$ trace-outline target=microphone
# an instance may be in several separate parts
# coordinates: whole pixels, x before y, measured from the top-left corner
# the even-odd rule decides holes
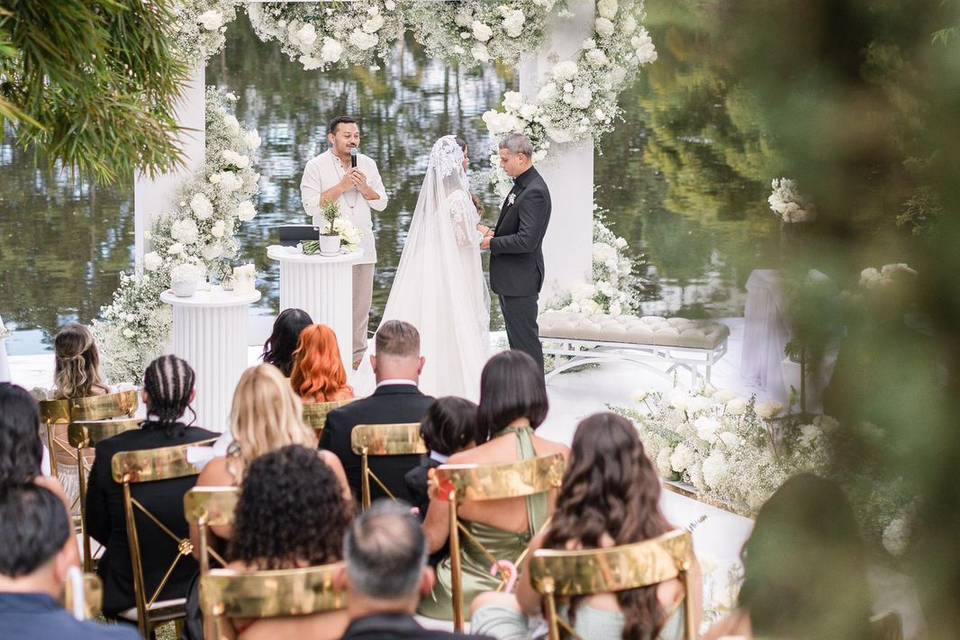
[[[358,151],[356,147],[350,149],[351,161],[351,168],[357,168]]]

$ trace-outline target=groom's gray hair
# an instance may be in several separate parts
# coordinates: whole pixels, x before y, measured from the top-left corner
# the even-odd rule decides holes
[[[499,144],[499,149],[507,149],[510,153],[515,154],[521,153],[532,159],[534,151],[532,143],[527,136],[521,133],[510,133],[505,136]]]

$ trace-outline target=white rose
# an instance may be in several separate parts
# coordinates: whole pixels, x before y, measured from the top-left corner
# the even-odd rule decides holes
[[[384,6],[387,10],[391,11],[395,9],[396,8],[396,4],[394,0],[387,0],[384,4]]]
[[[316,28],[311,24],[307,23],[302,26],[298,31],[296,35],[296,39],[302,52],[306,54],[312,50],[313,46],[317,38]]]
[[[209,244],[205,245],[201,251],[202,256],[207,260],[213,260],[218,258],[223,255],[223,247],[219,244]]]
[[[523,103],[522,95],[518,92],[513,91],[509,91],[504,94],[504,97],[502,103],[507,110],[516,111],[520,108]]]
[[[713,449],[710,454],[704,461],[701,469],[704,481],[706,485],[712,488],[717,488],[730,471],[724,454],[719,449]]]
[[[609,61],[603,50],[599,49],[592,49],[587,52],[585,56],[588,62],[594,66],[599,67],[603,66],[609,63]]]
[[[577,65],[574,61],[566,60],[555,65],[552,71],[553,77],[560,82],[564,82],[571,79],[577,75],[578,71]]]
[[[471,30],[474,38],[481,42],[487,42],[492,37],[493,31],[491,28],[478,20],[474,20],[471,25]]]
[[[249,130],[244,136],[244,140],[247,145],[250,149],[256,149],[260,146],[262,141],[257,131],[255,130]]]
[[[541,103],[541,104],[549,102],[556,98],[558,91],[557,85],[550,81],[540,88],[536,98],[537,102]]]
[[[210,233],[213,237],[218,238],[222,238],[225,232],[225,224],[223,220],[218,220],[212,225]]]
[[[307,55],[303,55],[299,57],[299,61],[305,70],[312,70],[320,68],[323,66],[323,60],[319,58],[313,56]]]
[[[473,58],[481,62],[488,62],[490,59],[490,55],[488,50],[486,46],[481,43],[476,43],[471,49],[471,54]]]
[[[209,182],[213,184],[219,184],[221,179],[221,177],[218,172],[209,176]]]
[[[659,474],[663,477],[668,478],[673,475],[673,471],[671,463],[671,451],[669,447],[665,446],[658,451],[655,462]]]
[[[122,332],[123,336],[127,338],[131,338],[134,337],[135,333],[132,329],[128,327],[129,328],[124,328]]]
[[[239,122],[236,117],[230,114],[224,115],[224,123],[229,131],[235,135],[240,132],[240,126]]]
[[[654,62],[657,58],[657,54],[656,49],[648,33],[645,29],[641,29],[640,33],[632,38],[631,42],[636,50],[637,64],[644,64]]]
[[[471,13],[466,9],[462,9],[455,15],[455,22],[459,27],[466,28],[472,24],[473,20]]]
[[[245,200],[238,205],[237,214],[239,221],[246,222],[252,220],[256,215],[256,210],[252,202],[248,200]]]
[[[626,69],[619,67],[615,67],[610,73],[610,79],[614,85],[620,85],[626,79],[627,73]]]
[[[190,218],[186,218],[175,221],[171,226],[170,234],[173,239],[184,244],[192,244],[197,241],[199,233],[196,222]]]
[[[714,418],[705,416],[701,416],[694,421],[693,425],[699,438],[707,442],[712,443],[716,441],[716,434],[720,427],[719,422]]]
[[[571,103],[576,108],[581,109],[585,109],[589,107],[592,101],[593,95],[589,88],[585,87],[576,87],[573,93]]]
[[[674,448],[669,458],[671,468],[674,472],[681,473],[686,470],[694,464],[696,460],[695,452],[685,443],[681,443]]]
[[[224,23],[224,16],[218,10],[209,10],[197,16],[197,20],[207,31],[213,31],[219,29]]]
[[[167,250],[167,253],[171,255],[179,255],[183,253],[184,249],[183,243],[177,242],[170,245]]]
[[[520,36],[523,30],[523,26],[525,22],[525,14],[520,10],[514,10],[504,17],[502,23],[502,27],[509,37],[515,38]]]
[[[732,415],[741,415],[746,411],[747,405],[747,401],[742,398],[734,398],[726,402],[725,409],[725,413]]]
[[[617,0],[599,0],[597,3],[597,11],[602,17],[613,20],[616,15],[618,8],[618,4]]]
[[[222,152],[222,158],[228,165],[232,165],[242,169],[248,167],[250,163],[249,157],[245,155],[240,154],[228,149]]]
[[[623,21],[621,25],[623,32],[627,35],[631,35],[636,29],[638,25],[637,21],[633,15],[628,15]]]
[[[156,251],[152,251],[145,254],[143,260],[144,269],[148,271],[156,271],[162,264],[162,259]]]
[[[881,274],[878,269],[871,267],[861,270],[859,283],[861,287],[872,288],[881,278]]]
[[[538,107],[536,105],[528,103],[522,104],[519,110],[520,116],[526,120],[533,120],[536,115],[538,111]]]
[[[685,390],[681,389],[675,389],[671,394],[668,400],[670,406],[680,411],[686,411],[691,398]]]
[[[352,31],[349,37],[350,43],[361,50],[367,50],[375,46],[379,39],[374,35],[369,34],[359,29]]]
[[[818,427],[812,424],[805,424],[800,427],[800,432],[799,441],[802,446],[807,447],[813,446],[819,439],[822,433]]]
[[[784,408],[782,404],[774,401],[768,401],[766,402],[758,403],[755,407],[756,414],[761,418],[765,420],[769,420],[780,414]]]
[[[377,14],[374,15],[364,23],[362,28],[366,32],[371,34],[376,32],[383,27],[385,21],[382,15]]]
[[[203,193],[199,192],[194,195],[190,201],[190,207],[198,219],[203,220],[207,219],[213,214],[213,206],[209,199]]]
[[[735,433],[728,431],[718,433],[717,438],[722,444],[730,449],[737,449],[742,443],[741,439]]]
[[[235,191],[241,188],[243,184],[243,180],[232,171],[222,171],[220,174],[220,185],[223,190],[227,192]]]
[[[339,41],[329,37],[325,37],[320,49],[320,55],[322,60],[328,63],[335,63],[339,61],[344,50],[343,46]]]
[[[595,31],[602,36],[607,37],[611,36],[614,32],[615,28],[613,22],[608,19],[603,17],[600,17],[595,20]]]
[[[587,299],[580,302],[581,312],[588,315],[594,315],[598,314],[602,312],[600,305],[591,299]]]

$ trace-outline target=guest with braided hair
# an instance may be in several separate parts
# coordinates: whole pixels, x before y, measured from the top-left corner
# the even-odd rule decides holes
[[[122,433],[97,444],[86,497],[87,528],[91,536],[106,547],[96,570],[104,583],[103,612],[107,617],[116,617],[135,606],[132,570],[123,508],[122,487],[111,478],[111,459],[119,452],[183,445],[216,438],[218,434],[192,425],[195,415],[189,405],[195,397],[195,373],[188,363],[173,355],[164,355],[151,362],[144,373],[142,397],[147,417],[139,429]],[[189,535],[183,509],[183,496],[195,483],[196,477],[187,477],[132,486],[133,497],[180,539]],[[149,550],[142,558],[146,591],[151,592],[158,586],[177,551],[177,543],[151,523],[138,528],[141,549]],[[176,565],[158,599],[184,598],[188,585],[198,568],[193,557],[183,557]],[[189,422],[184,422],[184,415],[190,412]]]

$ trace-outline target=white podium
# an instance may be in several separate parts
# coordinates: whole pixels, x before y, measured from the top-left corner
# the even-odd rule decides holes
[[[352,365],[353,307],[352,274],[353,266],[362,256],[362,250],[346,253],[335,256],[305,255],[298,248],[273,245],[268,248],[268,257],[280,263],[280,311],[296,307],[307,312],[315,323],[327,324],[336,334],[343,364],[346,370],[350,372]]]
[[[257,291],[233,292],[215,286],[208,290],[202,290],[189,297],[178,297],[169,290],[160,295],[160,300],[173,307],[173,328],[172,353],[186,360],[196,372],[196,398],[192,406],[197,415],[196,425],[212,431],[224,432],[228,427],[228,416],[235,387],[247,365],[248,356],[247,331],[249,305],[259,300],[262,295]]]

